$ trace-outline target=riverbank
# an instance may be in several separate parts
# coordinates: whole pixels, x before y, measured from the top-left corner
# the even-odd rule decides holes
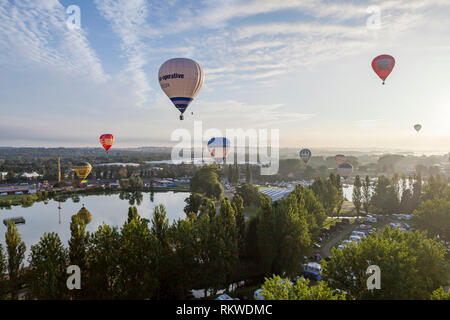
[[[0,208],[9,208],[13,206],[20,206],[27,207],[32,205],[33,203],[38,202],[51,200],[64,201],[74,196],[104,195],[108,195],[123,192],[128,193],[139,192],[150,193],[173,192],[189,192],[190,190],[189,185],[182,185],[175,187],[159,187],[135,189],[101,188],[76,188],[68,190],[59,190],[57,191],[53,190],[39,191],[33,194],[11,195],[6,195],[0,196]]]

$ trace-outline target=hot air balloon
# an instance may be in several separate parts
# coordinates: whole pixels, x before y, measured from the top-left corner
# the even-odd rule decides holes
[[[346,180],[351,174],[353,170],[353,168],[351,164],[347,163],[344,162],[338,166],[338,170],[341,177],[342,177]]]
[[[423,125],[417,124],[415,126],[414,124],[414,129],[418,132],[421,130],[422,126]]]
[[[158,76],[161,88],[170,99],[177,109],[181,112],[180,116],[180,120],[183,120],[183,114],[191,102],[199,92],[204,82],[204,74],[200,65],[193,60],[184,58],[175,58],[167,61],[161,65]]]
[[[92,168],[92,166],[87,162],[82,162],[75,166],[73,169],[77,175],[80,180],[84,180],[89,174]]]
[[[216,160],[222,159],[220,160],[224,161],[225,160],[228,153],[230,149],[230,142],[227,138],[223,137],[213,137],[208,141],[207,146],[212,158]]]
[[[103,147],[106,151],[108,154],[108,151],[114,143],[114,136],[111,134],[102,134],[99,139],[100,139],[100,143],[101,143]]]
[[[388,55],[381,55],[377,57],[372,61],[372,67],[375,72],[383,81],[383,86],[385,83],[385,81],[393,69],[395,65],[395,60],[392,56]]]
[[[339,154],[337,155],[336,155],[334,159],[335,159],[335,161],[339,163],[343,163],[345,160],[345,155]]]
[[[310,150],[305,148],[306,149],[301,149],[299,155],[300,153],[300,158],[302,159],[305,164],[307,164],[307,162],[308,162],[310,158],[312,153],[311,152]]]

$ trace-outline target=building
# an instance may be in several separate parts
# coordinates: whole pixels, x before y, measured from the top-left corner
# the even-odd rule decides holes
[[[26,173],[26,172],[19,176],[22,178],[30,179],[34,179],[42,177],[43,176],[35,172],[30,173]]]
[[[0,181],[2,181],[6,179],[8,174],[7,172],[0,172]]]

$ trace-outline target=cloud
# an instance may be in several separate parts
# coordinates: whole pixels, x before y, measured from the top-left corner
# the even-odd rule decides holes
[[[24,0],[14,2],[14,6],[8,1],[1,1],[0,6],[0,65],[11,68],[24,70],[29,69],[50,68],[72,77],[80,77],[89,78],[99,82],[107,80],[108,76],[104,74],[100,61],[88,42],[84,30],[67,28],[65,8],[56,0],[48,0],[40,1]]]
[[[102,16],[111,23],[112,30],[117,34],[121,41],[121,49],[128,60],[128,64],[118,77],[123,81],[132,83],[137,100],[137,106],[143,106],[146,102],[150,91],[152,90],[148,83],[146,74],[142,69],[147,62],[146,55],[146,45],[144,41],[145,37],[155,34],[146,22],[148,10],[145,0],[121,0],[117,1],[109,0],[96,0],[95,3]]]

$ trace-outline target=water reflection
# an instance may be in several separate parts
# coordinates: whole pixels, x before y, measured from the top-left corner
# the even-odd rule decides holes
[[[43,201],[35,203],[30,207],[14,206],[9,209],[0,209],[0,221],[6,218],[16,217],[21,216],[25,218],[26,224],[18,225],[18,230],[27,247],[27,258],[30,251],[30,247],[38,242],[40,237],[46,232],[54,232],[58,233],[62,241],[66,246],[70,236],[70,223],[72,215],[77,214],[81,208],[81,201],[91,214],[91,221],[86,227],[87,231],[92,232],[96,231],[101,224],[105,223],[112,226],[117,226],[121,227],[127,219],[129,205],[135,205],[138,209],[138,213],[144,218],[151,220],[153,212],[155,206],[161,204],[165,205],[167,212],[167,216],[170,222],[180,218],[184,219],[186,216],[183,210],[185,205],[184,201],[190,194],[186,192],[158,192],[145,197],[143,192],[138,193],[126,193],[122,194],[118,193],[86,196],[79,195],[80,202],[74,202],[73,197],[60,197],[56,200],[49,200],[46,205]],[[5,239],[6,227],[0,224],[0,243],[5,244]]]

